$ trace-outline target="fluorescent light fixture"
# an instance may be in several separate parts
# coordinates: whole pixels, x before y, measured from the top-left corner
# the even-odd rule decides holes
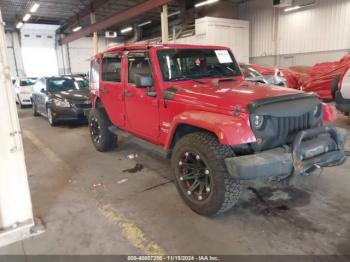
[[[123,29],[119,32],[124,33],[129,32],[133,30],[133,28],[132,27],[128,27]]]
[[[206,1],[205,1],[195,4],[196,9],[197,8],[205,5],[212,4],[219,1],[220,0],[208,0]]]
[[[141,27],[152,23],[152,21],[151,20],[138,24],[139,27]]]
[[[172,17],[173,16],[181,14],[180,13],[180,11],[175,11],[177,12],[174,12],[168,15],[168,17]]]
[[[288,12],[296,10],[301,8],[301,6],[293,6],[295,7],[291,7],[284,9],[284,12]]]
[[[34,3],[31,8],[30,11],[31,13],[35,13],[38,9],[40,5],[41,4],[39,4],[35,2]]]
[[[31,15],[32,14],[29,13],[25,14],[22,20],[25,22],[26,22],[30,19]]]
[[[71,30],[74,32],[76,32],[82,29],[82,26],[78,26],[73,29]]]
[[[19,29],[23,26],[23,22],[19,21],[21,22],[19,22],[16,24],[16,28]]]

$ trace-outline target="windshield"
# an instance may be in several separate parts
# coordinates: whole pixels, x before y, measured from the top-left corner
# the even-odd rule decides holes
[[[79,85],[80,89],[89,89],[89,83],[87,79],[83,77],[76,77],[74,78],[75,80]]]
[[[158,57],[164,81],[173,81],[191,79],[196,79],[209,77],[228,77],[239,76],[241,75],[240,70],[235,60],[228,50],[200,49],[166,49],[158,51]]]
[[[88,89],[70,77],[65,77],[63,78],[49,78],[47,81],[47,87],[49,91],[54,92],[64,91],[75,90]]]
[[[247,65],[244,64],[240,64],[240,67],[242,72],[244,76],[244,77],[249,78],[263,78],[263,75],[261,74],[257,71],[251,67]]]
[[[27,86],[34,85],[36,83],[37,79],[38,78],[27,78],[25,79],[21,79],[20,82],[20,86]]]

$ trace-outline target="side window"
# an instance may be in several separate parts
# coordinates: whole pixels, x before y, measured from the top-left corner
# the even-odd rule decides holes
[[[35,83],[34,88],[34,90],[37,92],[41,92],[41,91],[44,87],[46,90],[45,82],[45,78],[43,78],[39,80]]]
[[[121,57],[105,57],[103,58],[102,67],[102,79],[103,81],[120,82],[121,80]]]
[[[90,78],[91,83],[96,84],[100,83],[99,82],[99,65],[97,60],[93,60],[91,63],[91,69],[90,76],[91,80]]]
[[[152,71],[151,67],[150,60],[147,53],[130,53],[128,57],[128,83],[135,83],[135,76],[138,75],[143,75],[147,76],[152,75]]]

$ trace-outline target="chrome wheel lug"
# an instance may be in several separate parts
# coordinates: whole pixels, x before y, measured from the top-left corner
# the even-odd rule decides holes
[[[196,155],[196,159],[199,160],[200,158],[200,156],[198,155]]]
[[[209,174],[209,170],[207,168],[204,173],[207,175]]]
[[[206,187],[206,192],[210,192],[210,187]]]
[[[187,191],[187,194],[190,195],[192,194],[191,191]]]
[[[186,158],[189,154],[187,151],[185,154]]]
[[[183,164],[182,161],[179,161],[179,166],[181,166]]]
[[[182,176],[178,179],[181,181],[185,180],[184,179]]]
[[[204,199],[203,198],[200,194],[198,197],[198,201],[199,199],[200,201]]]

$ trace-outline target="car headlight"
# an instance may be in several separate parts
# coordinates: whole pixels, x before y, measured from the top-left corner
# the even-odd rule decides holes
[[[313,113],[314,117],[318,118],[318,116],[319,118],[322,112],[322,104],[319,104],[314,108]]]
[[[56,99],[54,99],[54,104],[59,107],[71,107],[71,105],[68,101],[67,99],[62,100]]]
[[[259,115],[255,115],[254,117],[253,115],[253,124],[256,129],[261,129],[263,127],[264,121],[264,116]]]

